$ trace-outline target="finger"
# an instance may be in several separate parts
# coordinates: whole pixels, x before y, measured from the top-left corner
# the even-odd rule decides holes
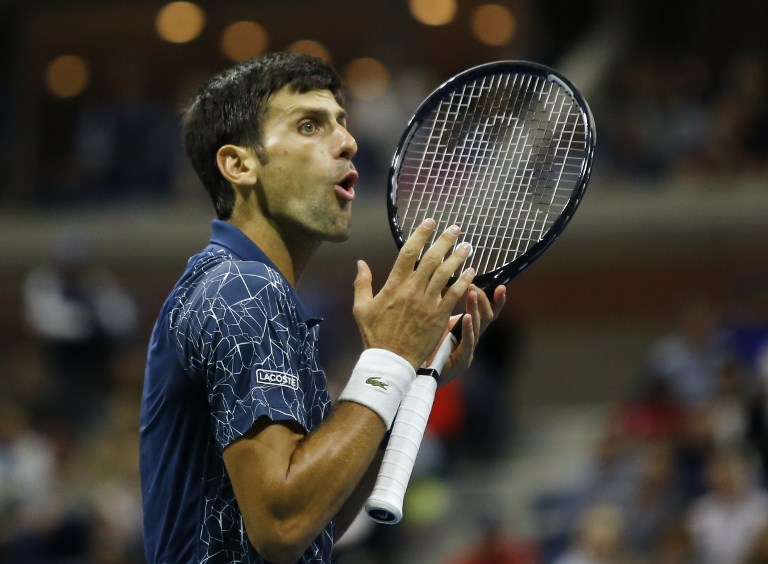
[[[503,285],[499,285],[494,291],[494,297],[492,305],[493,319],[497,318],[502,310],[505,304],[506,300],[506,287]]]
[[[492,320],[494,316],[494,312],[491,301],[485,291],[480,291],[478,297],[478,308],[480,313],[483,320]]]
[[[471,360],[472,354],[475,348],[477,341],[477,329],[475,321],[472,315],[465,315],[462,319],[462,335],[470,336],[467,343],[469,353],[468,361]]]
[[[471,315],[463,315],[460,321],[461,322],[462,336],[461,340],[455,351],[457,363],[453,366],[457,369],[464,370],[470,366],[477,340],[473,321]]]
[[[506,297],[506,287],[502,285],[495,287],[493,294],[493,301],[490,300],[485,292],[479,292],[478,300],[481,319],[480,332],[482,334],[491,322],[498,317],[505,303]]]
[[[452,225],[443,232],[430,248],[425,251],[420,260],[416,272],[417,277],[423,284],[427,285],[438,267],[441,265],[448,254],[455,245],[460,233],[460,229],[456,226]],[[454,268],[458,268],[458,264]],[[447,277],[444,282],[447,282]]]
[[[475,275],[475,269],[470,267],[465,270],[458,278],[455,283],[448,288],[443,296],[439,306],[439,309],[444,313],[450,313],[454,308],[460,299],[465,295]]]
[[[472,317],[472,324],[475,340],[479,339],[482,323],[482,318],[479,305],[479,295],[483,294],[473,283],[469,288],[467,296],[467,313]]]
[[[456,247],[453,253],[444,260],[433,272],[426,290],[426,294],[437,295],[441,294],[449,280],[454,274],[466,261],[471,254],[472,248],[468,242],[463,242]]]
[[[432,235],[437,223],[432,219],[425,219],[413,233],[408,238],[402,247],[396,260],[390,275],[390,279],[397,281],[402,279],[411,274],[424,247]]]
[[[477,341],[475,336],[476,332],[471,316],[467,314],[462,314],[456,322],[461,323],[461,338],[450,357],[445,369],[442,374],[441,382],[446,383],[465,371],[470,366],[474,353]],[[452,317],[450,327],[454,324],[454,317]]]
[[[357,262],[357,274],[354,283],[354,305],[359,306],[370,301],[373,297],[372,288],[372,274],[369,267],[362,259]]]

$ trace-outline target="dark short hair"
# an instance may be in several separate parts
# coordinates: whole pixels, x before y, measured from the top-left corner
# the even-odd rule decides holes
[[[185,150],[193,167],[211,198],[218,217],[223,220],[231,217],[235,201],[234,189],[221,174],[216,163],[216,154],[219,148],[227,144],[252,147],[260,154],[261,136],[261,122],[266,112],[269,96],[287,85],[300,94],[315,90],[330,90],[342,108],[344,104],[340,78],[332,68],[319,58],[301,54],[277,52],[244,61],[214,77],[202,87],[183,112],[182,127]]]

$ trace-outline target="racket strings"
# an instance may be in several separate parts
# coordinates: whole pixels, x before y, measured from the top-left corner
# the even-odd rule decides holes
[[[587,134],[581,110],[572,97],[559,83],[538,76],[503,73],[466,83],[443,99],[415,132],[401,160],[397,190],[398,218],[406,238],[425,217],[433,217],[439,222],[435,237],[446,227],[454,223],[461,226],[464,239],[472,244],[475,251],[462,268],[471,265],[480,273],[489,272],[514,260],[540,241],[566,206],[579,179],[587,150]]]
[[[548,227],[547,220],[552,209],[557,188],[560,184],[561,175],[556,181],[548,203],[546,197],[545,191],[537,192],[531,190],[531,182],[527,182],[525,193],[531,193],[542,197],[542,202],[547,207],[529,206],[525,219],[516,225],[520,224],[520,236],[514,249],[514,257],[518,256],[528,248],[530,241],[539,241]],[[566,99],[561,95],[559,107],[555,112],[556,101],[549,102],[553,90],[550,86],[543,105],[545,110],[549,104],[549,111],[547,117],[548,122],[551,122],[555,114],[554,129],[564,130],[560,125],[560,118],[563,114],[563,105]],[[536,140],[543,140],[548,137],[546,129],[539,128],[534,130],[542,136]],[[539,226],[538,233],[533,226],[530,231],[526,231],[527,226],[532,223],[530,216],[533,211],[534,215],[533,224]],[[543,94],[544,80],[538,79],[541,88],[538,92],[539,96]],[[542,221],[537,221],[543,211],[546,215]],[[557,144],[554,153],[556,156],[560,138],[557,138]],[[554,170],[550,166],[546,172],[550,173]],[[505,253],[505,260],[510,254]],[[543,186],[548,188],[548,182]],[[528,237],[524,236],[529,233]]]
[[[445,217],[446,222],[462,224],[461,216],[470,216],[477,215],[478,211],[488,209],[486,204],[491,187],[486,178],[491,167],[477,168],[484,163],[480,160],[475,160],[468,172],[469,179],[474,179],[474,183],[470,180],[469,192],[474,196],[468,200],[454,198],[452,203],[450,212],[444,216],[439,215],[436,217]],[[489,111],[488,103],[494,101],[488,94],[492,85],[486,87],[484,78],[473,94],[475,98],[475,112],[481,112],[486,115]],[[465,137],[463,145],[457,148],[464,154],[480,145],[486,134],[484,124],[482,129],[478,128]],[[455,183],[458,175],[454,174],[450,177],[445,177],[440,185],[435,188],[441,193],[448,192],[447,188]],[[475,240],[480,230],[465,230],[465,239],[474,245],[478,244]],[[465,201],[474,202],[470,209],[466,209]],[[463,130],[466,126],[466,119],[462,125]],[[479,104],[483,104],[481,108],[477,109]]]
[[[460,167],[454,158],[461,157],[461,153],[456,151],[448,151],[449,159],[438,158],[436,150],[423,155],[419,167],[425,167],[429,170],[435,172],[434,177],[430,178],[431,182],[428,193],[429,198],[423,201],[434,202],[433,217],[444,217],[446,222],[450,222],[455,215],[454,209],[449,212],[445,209],[449,201],[455,209],[456,198],[440,198],[445,192],[446,183],[443,179],[448,178],[452,171]],[[448,150],[451,143],[455,142],[453,129],[457,127],[462,128],[466,125],[466,117],[472,114],[468,110],[476,101],[474,93],[466,93],[467,86],[465,84],[459,96],[460,101],[454,104],[453,101],[456,96],[452,93],[448,105],[446,119],[440,120],[440,138],[438,146]],[[415,218],[422,210],[417,208]],[[450,131],[446,128],[449,124],[453,127]],[[440,205],[444,199],[446,205]],[[436,161],[440,164],[435,167]],[[431,160],[426,159],[431,156]],[[440,115],[439,111],[436,116]]]

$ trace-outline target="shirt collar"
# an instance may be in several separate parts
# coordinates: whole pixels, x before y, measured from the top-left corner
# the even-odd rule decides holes
[[[298,315],[303,322],[310,326],[319,323],[322,319],[309,313],[296,291],[266,254],[246,235],[236,226],[228,222],[216,219],[212,223],[212,233],[209,244],[226,248],[241,260],[260,262],[280,273],[296,305]]]

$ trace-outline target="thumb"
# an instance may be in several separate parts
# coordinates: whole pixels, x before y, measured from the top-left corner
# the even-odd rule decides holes
[[[354,283],[355,292],[354,293],[354,300],[357,305],[369,301],[373,298],[372,291],[372,274],[367,264],[362,260],[357,260],[357,274]]]

